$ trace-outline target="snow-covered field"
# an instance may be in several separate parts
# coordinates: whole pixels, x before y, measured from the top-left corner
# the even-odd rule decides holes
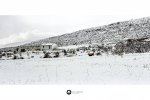
[[[52,58],[27,59],[7,60],[0,60],[0,84],[5,85],[150,85],[150,53],[147,53],[143,54],[125,54],[122,59],[121,56],[114,55],[116,56],[110,55],[94,56],[90,56],[84,55],[72,57]]]

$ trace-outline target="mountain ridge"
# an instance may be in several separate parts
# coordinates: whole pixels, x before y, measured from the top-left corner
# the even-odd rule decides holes
[[[33,41],[30,43],[24,44],[20,46],[39,46],[43,43],[47,43],[49,42],[58,44],[58,46],[76,45],[84,44],[95,43],[102,43],[113,42],[115,43],[123,40],[126,38],[133,39],[137,39],[145,37],[150,37],[150,17],[143,17],[145,18],[133,19],[125,21],[117,22],[106,25],[94,27],[89,28],[76,31],[69,33],[64,34],[57,36],[47,38],[35,41]]]

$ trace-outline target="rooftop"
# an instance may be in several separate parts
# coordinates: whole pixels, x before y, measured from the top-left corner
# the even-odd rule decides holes
[[[45,44],[41,44],[44,45],[53,45],[55,43],[43,43]]]

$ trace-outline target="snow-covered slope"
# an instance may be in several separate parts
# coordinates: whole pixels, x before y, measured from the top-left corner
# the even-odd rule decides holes
[[[54,42],[58,44],[60,46],[72,45],[77,44],[77,45],[82,44],[86,44],[91,42],[92,43],[110,42],[117,42],[124,39],[125,38],[129,38],[133,39],[136,38],[149,37],[150,35],[150,17],[145,17],[147,18],[144,18],[132,20],[122,22],[118,22],[103,26],[95,27],[87,29],[81,30],[74,32],[66,34],[65,34],[58,36],[52,37],[45,39],[37,41],[31,44],[39,45],[44,42]]]
[[[146,17],[144,18],[138,19],[126,21],[113,23],[108,25],[96,27],[88,28],[90,29],[85,29],[70,33],[65,34],[58,36],[48,38],[44,39],[43,39],[29,43],[23,45],[25,46],[30,45],[35,46],[39,46],[43,43],[50,42],[58,44],[58,46],[62,46],[73,45],[77,44],[78,45],[92,43],[100,43],[113,42],[117,42],[123,40],[124,38],[137,39],[137,38],[150,37],[150,17]]]

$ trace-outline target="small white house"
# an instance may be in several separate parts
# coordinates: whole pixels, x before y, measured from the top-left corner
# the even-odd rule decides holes
[[[54,43],[45,43],[41,45],[41,50],[49,50],[58,49],[58,45]]]

